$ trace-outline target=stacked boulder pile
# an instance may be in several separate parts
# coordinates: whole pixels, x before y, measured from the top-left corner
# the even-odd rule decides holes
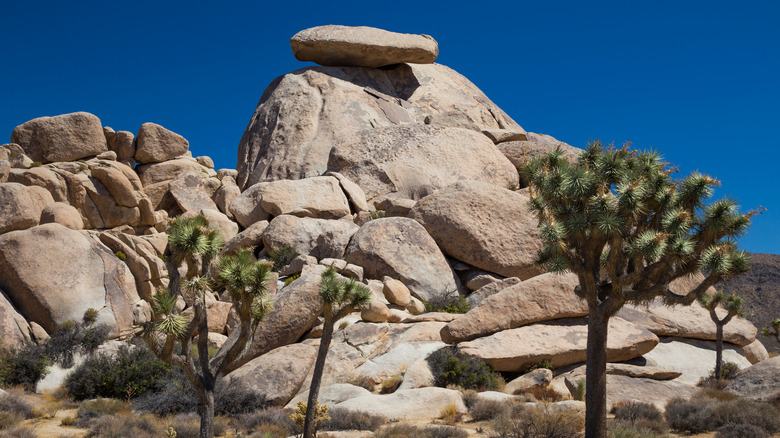
[[[546,361],[558,371],[538,370],[508,383],[501,398],[532,387],[551,387],[567,396],[584,373],[587,306],[574,295],[576,276],[547,274],[533,262],[541,244],[521,173],[526,159],[559,148],[572,160],[580,150],[546,135],[527,132],[463,76],[435,62],[439,46],[430,36],[397,34],[365,27],[325,26],[301,31],[290,40],[297,59],[318,63],[276,78],[264,92],[239,145],[237,170],[215,170],[210,157],[191,157],[186,139],[156,124],[144,123],[135,134],[101,126],[99,118],[84,112],[32,120],[14,129],[10,144],[0,146],[0,310],[0,326],[7,346],[43,341],[60,323],[79,318],[88,307],[100,310],[100,321],[112,326],[112,338],[129,336],[151,317],[148,302],[153,291],[168,284],[164,258],[169,220],[178,216],[202,214],[227,240],[223,252],[252,247],[257,258],[270,257],[280,265],[273,286],[275,308],[256,329],[250,357],[225,377],[228,385],[245,385],[280,407],[305,399],[321,331],[320,275],[327,266],[368,285],[375,297],[365,309],[346,318],[331,344],[320,397],[323,402],[348,409],[375,411],[396,419],[433,418],[450,403],[464,410],[459,391],[435,387],[426,356],[451,344],[460,352],[478,357],[499,371],[519,373]],[[655,302],[641,307],[627,307],[611,322],[608,350],[610,400],[637,399],[661,404],[670,397],[693,392],[693,385],[714,366],[715,325],[703,307],[667,307]],[[768,357],[751,323],[738,318],[725,327],[726,359],[747,367]],[[218,347],[238,324],[227,293],[208,296],[210,341]],[[465,296],[472,309],[463,315],[426,311],[426,304],[446,301],[450,296]],[[399,375],[404,379],[396,392],[384,396],[354,385],[357,381],[379,383]],[[685,292],[696,279],[677,280],[673,287]]]

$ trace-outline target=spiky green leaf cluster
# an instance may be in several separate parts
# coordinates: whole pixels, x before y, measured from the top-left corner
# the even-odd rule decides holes
[[[224,241],[219,231],[208,226],[208,221],[201,215],[189,218],[177,218],[172,221],[168,229],[168,240],[171,252],[175,259],[180,260],[187,255],[199,255],[208,259],[212,259],[218,255],[224,243]]]
[[[230,294],[234,304],[247,307],[251,313],[254,323],[259,322],[269,312],[274,304],[268,295],[268,283],[271,278],[271,271],[272,267],[269,263],[256,260],[250,250],[240,249],[234,254],[221,257],[217,263],[217,279],[220,285],[226,289]]]
[[[152,297],[152,307],[153,313],[156,319],[153,325],[155,330],[166,335],[172,335],[178,337],[184,334],[188,323],[187,318],[181,315],[175,313],[175,306],[178,298],[165,289],[160,289]]]
[[[699,299],[700,304],[707,309],[714,309],[721,306],[731,314],[736,315],[742,315],[742,308],[744,304],[744,299],[738,296],[732,294],[730,295],[726,295],[721,291],[719,291],[711,295],[702,295]]]
[[[525,167],[525,179],[529,181],[530,197],[529,207],[537,214],[543,246],[538,258],[552,272],[572,271],[597,275],[596,283],[631,278],[632,282],[621,287],[639,286],[647,288],[651,284],[660,284],[701,269],[715,272],[719,279],[733,276],[748,270],[748,260],[745,254],[738,250],[734,242],[745,233],[755,212],[744,214],[739,212],[736,202],[729,198],[706,205],[705,201],[712,195],[719,181],[698,172],[676,181],[670,176],[675,170],[664,163],[658,153],[631,150],[627,145],[622,148],[606,147],[597,141],[590,144],[574,163],[566,161],[560,149],[530,161]],[[641,278],[629,275],[640,271],[644,274]],[[598,274],[599,265],[606,274]]]
[[[334,268],[330,267],[322,273],[322,281],[320,289],[320,295],[324,303],[333,306],[348,306],[354,308],[358,308],[368,303],[372,297],[371,291],[365,286],[358,282],[353,278],[346,279],[340,278],[338,274]]]

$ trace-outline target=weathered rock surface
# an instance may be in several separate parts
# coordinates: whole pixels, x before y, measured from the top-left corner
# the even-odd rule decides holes
[[[346,383],[335,384],[321,387],[318,395],[318,399],[321,404],[332,406],[347,400],[372,394],[365,388]],[[295,409],[299,401],[306,403],[308,402],[309,389],[306,389],[294,397],[284,408]]]
[[[4,160],[9,162],[11,168],[16,168],[25,169],[29,168],[33,161],[26,155],[24,150],[20,145],[13,143],[0,145],[0,160]]]
[[[48,332],[53,332],[59,324],[69,321],[79,321],[88,307],[98,310],[97,323],[108,325],[111,329],[111,336],[115,337],[134,329],[133,304],[139,301],[131,273],[105,246],[59,224],[46,224],[26,230],[11,232],[0,236],[0,288],[5,291],[20,311],[30,320],[39,324]]]
[[[294,248],[298,255],[310,255],[319,259],[326,258],[343,258],[351,237],[358,231],[358,226],[348,220],[333,220],[304,217],[303,218],[290,215],[282,215],[274,218],[263,232],[262,239],[266,250],[279,249],[288,245]]]
[[[486,285],[476,290],[467,297],[468,302],[472,308],[477,306],[488,297],[493,295],[509,287],[519,284],[522,281],[516,277],[509,277]]]
[[[188,172],[179,175],[169,183],[169,192],[183,212],[194,212],[196,214],[202,210],[218,210],[218,207],[207,193],[203,186],[203,174],[199,172]]]
[[[365,26],[356,27],[335,25],[327,25],[306,29],[295,34],[290,41],[294,56],[301,61],[308,61],[327,66],[354,66],[376,68],[401,63],[414,63],[429,64],[434,62],[438,55],[438,44],[432,37],[425,35],[402,34]]]
[[[478,306],[468,311],[465,315],[450,323],[442,331],[442,339],[448,343],[457,343],[489,335],[500,331],[519,327],[536,322],[588,315],[587,303],[574,294],[574,289],[579,283],[577,276],[573,274],[560,275],[552,273],[546,273],[504,289],[482,301]]]
[[[338,219],[350,214],[349,203],[336,178],[328,176],[322,176],[296,180],[282,180],[255,184],[246,190],[231,203],[230,210],[240,224],[246,227],[258,221],[285,214],[303,217],[309,217],[325,219]]]
[[[97,155],[108,150],[108,147],[99,118],[86,112],[77,112],[57,116],[36,118],[16,127],[11,136],[12,142],[20,145],[28,156],[34,161],[42,162],[72,161]]]
[[[780,398],[780,357],[776,356],[745,369],[738,373],[736,377],[729,382],[726,389],[750,400],[766,402],[777,402]]]
[[[354,181],[363,189],[368,199],[391,193],[410,199],[421,199],[438,189],[442,189],[460,180],[474,180],[513,190],[519,186],[517,171],[486,136],[474,131],[458,128],[412,125],[403,125],[363,131],[334,148],[328,161],[328,169],[337,171]]]
[[[403,390],[399,390],[390,395],[379,395],[373,394],[351,399],[335,405],[336,408],[385,416],[390,420],[404,421],[437,418],[445,407],[455,404],[456,412],[465,413],[466,409],[459,391],[442,388],[432,387]]]
[[[696,385],[702,377],[708,377],[714,368],[716,355],[715,342],[702,340],[670,337],[661,339],[660,343],[651,351],[643,354],[645,358],[654,362],[658,367],[683,373],[675,381],[691,385]],[[735,362],[742,369],[750,366],[750,362],[741,354],[741,349],[724,342],[723,353],[723,362]]]
[[[136,137],[136,143],[135,160],[142,164],[162,162],[184,154],[189,150],[189,142],[183,137],[159,125],[152,123],[144,123],[140,127]]]
[[[622,318],[633,322],[660,336],[671,336],[710,340],[716,340],[716,326],[712,321],[708,311],[697,302],[689,306],[665,306],[659,298],[645,305],[626,305],[616,314]],[[747,320],[742,318],[735,318],[724,326],[724,341],[742,346],[752,343],[756,338],[757,330],[755,326]],[[700,274],[690,278],[683,278],[676,280],[670,284],[670,289],[674,292],[680,294],[684,293],[698,285],[704,277]],[[718,309],[719,318],[723,318],[725,310]],[[710,288],[709,292],[714,293],[714,289]]]
[[[251,391],[257,397],[263,397],[271,406],[285,406],[300,390],[302,384],[314,362],[318,350],[313,346],[301,344],[291,344],[273,350],[252,360],[225,376],[225,384],[227,388],[235,387]]]
[[[11,349],[18,349],[32,341],[31,332],[29,325],[23,316],[17,312],[4,293],[0,290],[0,339],[2,339],[2,348],[7,351]]]
[[[459,289],[457,280],[449,265],[434,241],[420,224],[409,218],[385,218],[371,221],[361,227],[354,235],[347,249],[344,259],[350,263],[363,267],[367,278],[381,279],[387,276],[397,279],[406,285],[412,294],[425,302],[435,296]]]
[[[746,358],[751,364],[755,364],[761,361],[768,359],[769,355],[767,350],[763,344],[758,338],[753,342],[743,347],[743,352]]]
[[[614,404],[625,401],[634,401],[653,404],[659,409],[663,410],[669,400],[676,397],[689,398],[695,394],[699,389],[694,386],[685,384],[676,380],[668,381],[663,381],[644,378],[636,378],[623,375],[607,374],[607,410],[611,409]]]
[[[426,117],[431,124],[472,129],[481,134],[482,129],[523,129],[486,97],[475,85],[453,70],[438,64],[401,64],[383,69],[356,67],[308,67],[277,78],[265,90],[240,142],[237,185],[245,189],[258,182],[285,179],[298,179],[324,174],[328,170],[328,159],[333,147],[346,142],[355,142],[359,131],[410,123],[423,124]],[[454,138],[455,144],[446,145],[445,151],[475,149],[466,144],[472,137]],[[365,187],[350,175],[344,174],[366,191]],[[467,157],[480,163],[484,158]],[[472,172],[485,171],[474,165]],[[451,160],[455,155],[451,153],[444,158]],[[486,138],[492,150],[496,147]]]
[[[104,134],[106,138],[109,149],[116,153],[116,159],[120,161],[125,161],[130,159],[134,159],[136,149],[134,140],[135,138],[134,134],[128,131],[120,131],[114,132],[108,127],[104,127]]]
[[[502,331],[492,335],[467,342],[459,343],[458,348],[460,352],[481,358],[498,371],[519,371],[530,365],[549,359],[554,367],[558,367],[585,361],[586,357],[587,325],[586,321],[574,319],[551,322],[545,322]],[[607,360],[611,362],[624,361],[647,353],[658,344],[658,337],[640,327],[614,316],[610,321],[607,348]]]
[[[338,172],[327,172],[326,175],[337,178],[342,189],[348,198],[353,211],[353,212],[357,213],[370,210],[368,203],[367,203],[364,191],[356,184]]]
[[[570,162],[574,162],[582,151],[581,149],[573,147],[548,135],[529,132],[527,132],[527,140],[523,141],[507,141],[497,144],[498,149],[510,160],[520,173],[522,178],[526,162],[534,158],[543,156],[559,147],[563,153],[565,159]],[[527,186],[527,181],[522,181],[522,186]]]
[[[228,254],[233,253],[239,249],[244,248],[248,248],[253,249],[262,244],[262,237],[263,233],[269,224],[267,221],[261,221],[253,224],[246,229],[240,232],[234,237],[226,242],[223,248],[223,253]]]
[[[388,301],[392,304],[404,307],[408,306],[411,301],[411,295],[409,289],[401,282],[390,277],[383,277],[383,294]]]
[[[77,209],[66,203],[60,202],[56,202],[46,206],[41,213],[40,220],[40,224],[53,223],[57,223],[73,230],[81,230],[85,227],[82,218]]]
[[[54,200],[48,191],[38,186],[27,186],[16,183],[2,183],[0,186],[0,234],[6,233],[10,231],[26,229],[37,225],[40,221],[42,211],[49,205],[53,204]]]
[[[445,254],[481,269],[508,277],[530,278],[543,272],[535,263],[536,255],[542,245],[538,229],[538,220],[528,208],[528,197],[488,183],[476,181],[460,181],[420,200],[409,213],[409,217],[421,223]]]
[[[544,368],[539,368],[514,379],[506,384],[506,385],[502,392],[509,394],[518,394],[529,391],[535,388],[543,388],[548,386],[551,382],[553,378],[553,374],[551,370]]]
[[[647,365],[643,366],[626,363],[608,363],[606,370],[607,374],[629,376],[627,377],[643,378],[655,380],[672,380],[681,376],[682,372],[665,369],[660,367]],[[579,378],[584,378],[586,371],[586,366],[582,365],[566,373],[567,376],[573,377],[575,381]]]

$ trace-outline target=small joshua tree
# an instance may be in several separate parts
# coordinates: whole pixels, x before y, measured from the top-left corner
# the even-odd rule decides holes
[[[728,296],[719,291],[711,296],[707,295],[702,295],[699,299],[700,304],[708,310],[711,318],[716,325],[716,352],[715,377],[717,381],[721,380],[722,373],[723,327],[731,321],[734,316],[745,317],[742,309],[744,302],[742,298],[732,294]],[[718,316],[716,310],[720,305],[728,312],[722,319]]]
[[[266,287],[271,269],[268,264],[255,261],[248,250],[240,250],[236,254],[220,258],[217,263],[218,273],[216,283],[209,279],[211,264],[221,249],[222,241],[218,231],[208,226],[204,217],[198,216],[194,218],[173,220],[168,231],[169,241],[166,257],[170,281],[168,290],[159,290],[153,297],[154,321],[145,327],[144,338],[151,349],[161,360],[182,368],[195,389],[199,400],[200,438],[211,438],[214,434],[214,391],[217,379],[234,363],[242,358],[246,351],[246,346],[252,339],[255,326],[270,309]],[[224,287],[229,292],[240,321],[240,328],[235,330],[213,358],[208,357],[208,315],[206,309],[206,293],[210,292],[214,284]],[[190,321],[176,310],[176,301],[183,291],[193,307],[193,317]],[[182,263],[187,263],[187,273],[182,282],[178,270]],[[197,337],[197,355],[193,353],[193,341]]]
[[[766,327],[762,329],[762,335],[766,337],[774,336],[777,341],[780,342],[780,318],[777,318],[773,320],[772,319],[771,324],[772,328]]]
[[[604,438],[606,434],[606,352],[609,319],[625,304],[647,302],[659,296],[667,305],[680,304],[689,305],[719,281],[748,270],[747,256],[736,248],[735,239],[744,234],[755,212],[739,214],[735,200],[726,199],[705,205],[719,181],[698,172],[676,182],[670,175],[674,172],[656,153],[631,151],[627,145],[620,149],[603,147],[599,141],[590,144],[573,165],[567,162],[559,149],[526,164],[526,172],[530,187],[530,207],[537,214],[543,246],[538,260],[551,272],[574,272],[580,281],[574,292],[587,302],[589,308],[586,371],[586,437]],[[669,285],[674,279],[698,273],[701,268],[710,273],[699,285],[682,295],[671,292]]]
[[[316,419],[318,402],[317,401],[328,350],[332,339],[335,324],[342,318],[364,306],[371,300],[372,294],[368,288],[353,279],[345,279],[339,276],[331,266],[322,275],[320,294],[324,304],[324,320],[323,330],[314,369],[306,410],[304,426],[304,438],[312,438],[316,436]]]

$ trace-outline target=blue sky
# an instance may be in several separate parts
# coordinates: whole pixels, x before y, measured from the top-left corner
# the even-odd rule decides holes
[[[558,2],[397,2],[266,2],[167,2],[5,1],[0,8],[0,58],[4,61],[0,73],[0,142],[9,141],[14,126],[36,117],[79,111],[90,111],[114,129],[136,132],[141,123],[153,121],[186,136],[195,155],[211,155],[217,166],[234,168],[238,142],[264,88],[277,76],[308,65],[294,60],[288,39],[300,29],[325,24],[366,25],[406,33],[426,33],[438,39],[441,62],[464,74],[527,130],[549,134],[580,148],[594,138],[658,150],[685,175],[696,169],[716,177],[724,183],[716,196],[735,196],[746,210],[762,205],[769,210],[757,219],[741,246],[748,251],[780,254],[778,165],[780,161],[780,2],[755,1],[744,4],[714,1]]]

